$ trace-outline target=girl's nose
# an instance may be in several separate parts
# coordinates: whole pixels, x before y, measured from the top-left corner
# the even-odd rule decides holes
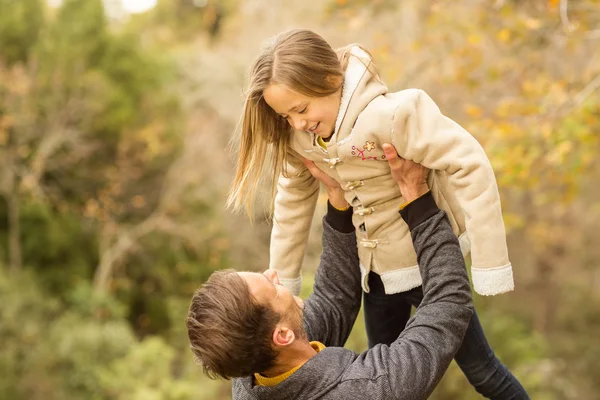
[[[295,119],[293,120],[294,124],[294,129],[299,130],[305,130],[307,126],[307,124],[306,120],[302,119]]]

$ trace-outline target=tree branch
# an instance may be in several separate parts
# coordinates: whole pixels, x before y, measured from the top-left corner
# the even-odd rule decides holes
[[[584,87],[585,88],[573,97],[572,104],[575,106],[579,105],[584,102],[586,98],[590,96],[593,92],[600,88],[600,75],[599,75]]]
[[[96,270],[94,277],[94,289],[101,292],[106,290],[109,280],[113,273],[115,262],[125,255],[135,244],[137,241],[155,229],[158,223],[158,215],[152,214],[141,223],[129,229],[122,231],[112,245],[102,251],[100,262]]]
[[[573,32],[575,28],[575,25],[570,22],[568,16],[568,0],[560,0],[560,15],[562,24],[565,31],[567,33]]]

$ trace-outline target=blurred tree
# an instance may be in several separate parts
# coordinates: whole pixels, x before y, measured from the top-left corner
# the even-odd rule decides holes
[[[267,259],[268,226],[253,226],[223,212],[222,203],[232,172],[223,151],[240,109],[244,73],[261,40],[293,25],[313,28],[337,45],[361,41],[371,50],[391,90],[417,86],[426,89],[446,113],[476,135],[490,156],[500,185],[517,283],[515,294],[492,298],[475,298],[492,347],[529,388],[534,399],[592,399],[600,388],[593,373],[599,365],[596,338],[600,333],[599,248],[594,241],[600,218],[600,199],[595,184],[600,175],[597,158],[600,105],[599,0],[469,1],[451,4],[439,1],[341,0],[269,3],[253,0],[161,0],[154,10],[119,21],[107,21],[100,0],[64,0],[59,8],[48,8],[44,0],[0,0],[0,303],[0,338],[6,350],[0,356],[0,394],[15,399],[229,398],[230,384],[204,380],[191,360],[182,321],[192,292],[213,270],[227,265],[249,270],[264,267]],[[442,399],[477,397],[455,365],[431,398]],[[306,265],[315,266],[319,251],[319,221],[317,216]],[[362,321],[358,322],[348,345],[358,352],[367,347]]]
[[[0,300],[5,306],[0,309],[0,339],[7,348],[0,356],[0,390],[2,398],[38,400],[117,399],[186,399],[193,398],[207,399],[211,397],[195,397],[199,390],[196,376],[187,373],[185,377],[174,377],[172,373],[176,360],[175,354],[176,348],[166,343],[160,337],[152,337],[138,341],[125,318],[123,307],[110,296],[98,294],[88,285],[82,284],[65,303],[55,298],[36,283],[36,277],[27,271],[8,280],[4,272],[0,270]],[[189,356],[185,368],[191,370],[192,360]]]
[[[141,31],[160,43],[170,45],[181,45],[205,36],[213,43],[220,36],[224,19],[233,16],[240,0],[176,0],[172,1],[160,0],[155,8],[149,14],[136,16],[132,21],[131,28],[137,31]]]
[[[132,316],[152,302],[140,287],[178,292],[178,285],[170,284],[173,256],[164,253],[165,237],[177,238],[179,258],[194,277],[206,272],[191,260],[217,268],[223,261],[224,246],[211,244],[221,242],[218,225],[207,223],[212,219],[211,190],[198,191],[209,170],[194,168],[199,152],[211,154],[206,142],[178,120],[184,117],[176,97],[173,67],[163,52],[147,50],[133,33],[111,29],[106,23],[101,1],[66,0],[58,10],[40,22],[38,29],[43,32],[35,43],[22,42],[29,46],[19,62],[8,64],[0,51],[0,150],[2,163],[0,193],[6,200],[6,211],[0,210],[8,219],[7,232],[9,263],[16,271],[23,262],[37,271],[42,281],[62,296],[66,296],[77,279],[89,279],[93,274],[97,290],[115,290],[130,303]],[[143,244],[156,253],[156,257],[138,257],[123,270],[123,284],[109,286],[115,276],[115,266],[124,264],[128,256],[139,251],[141,239],[153,233],[156,238]],[[4,16],[12,16],[21,5],[17,2],[7,2],[3,7],[13,7]],[[158,319],[154,324],[158,331],[168,331],[168,325]],[[136,277],[141,280],[139,288],[128,280]],[[27,234],[37,224],[36,236]],[[21,258],[22,244],[27,250]]]
[[[421,87],[430,92],[445,114],[458,121],[477,137],[486,150],[493,164],[501,191],[517,285],[513,300],[499,302],[500,298],[481,299],[480,306],[487,313],[515,311],[514,303],[529,304],[528,310],[518,306],[518,313],[532,336],[541,334],[546,341],[565,344],[542,349],[536,360],[527,361],[524,355],[512,365],[519,371],[526,387],[531,387],[535,398],[586,398],[600,389],[593,378],[582,371],[598,367],[597,361],[576,356],[572,345],[566,345],[575,328],[564,323],[563,316],[577,314],[586,319],[587,330],[580,330],[582,346],[593,346],[590,340],[600,334],[600,325],[587,311],[591,304],[570,292],[583,290],[587,293],[593,274],[586,266],[593,246],[585,246],[593,232],[583,228],[583,219],[600,223],[600,216],[593,204],[598,204],[598,192],[588,185],[600,176],[597,154],[600,149],[600,94],[600,58],[599,46],[600,10],[598,1],[543,1],[527,2],[501,1],[484,5],[475,1],[464,2],[450,9],[440,1],[416,2],[406,1],[387,8],[392,18],[381,17],[377,28],[365,30],[367,6],[358,1],[334,1],[329,2],[332,21],[359,32],[357,41],[371,43],[374,56],[391,88]],[[497,321],[490,319],[490,341],[502,358],[506,353],[505,341],[513,332],[494,338]],[[458,394],[443,385],[436,392],[436,398],[455,398]],[[566,358],[578,368],[566,372],[560,360]],[[557,381],[558,374],[564,374],[565,378]]]
[[[2,49],[2,62],[10,65],[27,61],[29,54],[38,41],[44,22],[44,0],[23,0],[19,1],[7,0],[0,0],[0,14],[2,16],[0,24],[0,49]]]

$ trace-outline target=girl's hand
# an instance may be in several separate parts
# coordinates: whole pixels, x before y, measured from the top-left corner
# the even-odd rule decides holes
[[[393,178],[397,183],[406,202],[410,202],[426,193],[429,189],[427,183],[427,176],[430,170],[425,167],[410,160],[405,160],[398,155],[394,146],[390,144],[383,144],[383,149],[391,169],[391,173]]]
[[[278,274],[275,270],[271,269],[268,269],[263,273],[272,283],[276,285],[280,285],[280,281],[278,275]]]
[[[313,162],[306,159],[303,159],[305,165],[311,174],[319,181],[324,184],[327,190],[329,201],[332,206],[341,210],[350,207],[344,197],[344,192],[339,183],[334,179],[330,176],[325,173],[319,168]]]

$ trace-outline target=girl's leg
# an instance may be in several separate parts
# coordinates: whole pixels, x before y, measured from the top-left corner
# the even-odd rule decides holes
[[[395,341],[404,328],[407,322],[410,317],[411,305],[403,299],[403,293],[386,295],[384,289],[380,276],[373,272],[369,272],[368,281],[370,292],[364,294],[364,308],[365,322],[368,339],[369,349],[379,343],[389,345]]]
[[[475,310],[461,346],[455,356],[455,360],[469,381],[482,396],[494,400],[528,400],[529,396],[518,380],[497,358],[487,341]],[[422,287],[406,292],[405,300],[415,306],[419,305],[423,297]]]
[[[496,356],[487,341],[484,334],[483,329],[476,313],[474,313],[460,348],[455,356],[455,360],[469,381],[481,395],[493,400],[512,399],[516,400],[529,399],[528,394],[518,380]]]

